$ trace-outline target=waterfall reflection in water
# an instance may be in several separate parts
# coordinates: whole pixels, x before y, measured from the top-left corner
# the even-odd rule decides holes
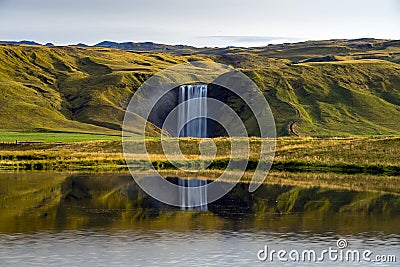
[[[207,181],[203,180],[195,179],[182,179],[178,178],[178,185],[180,186],[179,191],[179,202],[182,209],[207,210],[207,186],[206,188]]]

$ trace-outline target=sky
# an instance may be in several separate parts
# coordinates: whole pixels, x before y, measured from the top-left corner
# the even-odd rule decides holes
[[[139,42],[148,41],[169,44],[183,44],[201,47],[206,46],[260,46],[272,43],[294,42],[307,40],[371,38],[400,39],[400,0],[223,0],[64,0],[0,0],[0,40],[31,40],[41,43],[51,42],[57,45],[84,43],[92,45],[104,40],[120,42],[129,41]]]

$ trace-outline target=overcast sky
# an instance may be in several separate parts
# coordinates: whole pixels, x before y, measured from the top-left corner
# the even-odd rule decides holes
[[[83,43],[94,44],[104,40],[121,41],[150,41],[171,44],[185,44],[199,46],[256,46],[274,43],[291,42],[305,40],[372,37],[377,38],[400,39],[400,0],[235,0],[92,0],[0,0],[0,40],[33,40],[41,43],[68,44]]]

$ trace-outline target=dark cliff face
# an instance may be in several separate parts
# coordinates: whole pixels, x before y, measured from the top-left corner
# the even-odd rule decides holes
[[[169,91],[161,97],[151,111],[149,115],[148,121],[160,128],[162,127],[164,122],[168,115],[178,104],[178,100],[179,94],[178,87]]]
[[[209,87],[208,96],[224,103],[230,107],[240,118],[245,126],[248,136],[260,136],[260,130],[258,126],[255,122],[255,117],[251,110],[247,105],[242,98],[240,98],[237,94],[226,88],[219,85],[214,84],[210,84]],[[226,136],[228,135],[225,129],[218,123],[210,122],[210,137]]]

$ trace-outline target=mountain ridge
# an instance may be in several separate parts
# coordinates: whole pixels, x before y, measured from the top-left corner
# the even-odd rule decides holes
[[[400,40],[390,39],[362,38],[358,38],[354,39],[338,39],[316,40],[312,40],[297,42],[291,42],[275,44],[269,44],[251,47],[235,46],[211,47],[203,46],[205,47],[198,47],[189,45],[177,44],[167,44],[151,42],[152,41],[137,42],[131,41],[119,42],[107,40],[102,41],[93,45],[89,45],[81,42],[76,44],[58,45],[56,46],[71,46],[94,47],[101,47],[114,48],[124,50],[131,50],[140,49],[143,51],[162,51],[180,49],[195,49],[199,50],[208,49],[217,49],[242,48],[246,49],[275,48],[283,48],[294,45],[299,45],[303,44],[308,45],[324,45],[335,42],[338,43],[347,43],[354,46],[363,46],[367,48],[371,48],[373,44],[387,44],[394,45],[392,44],[400,45]],[[0,40],[0,44],[23,45],[32,45],[45,46],[47,45],[54,46],[53,43],[49,42],[42,44],[32,40],[10,41]]]

